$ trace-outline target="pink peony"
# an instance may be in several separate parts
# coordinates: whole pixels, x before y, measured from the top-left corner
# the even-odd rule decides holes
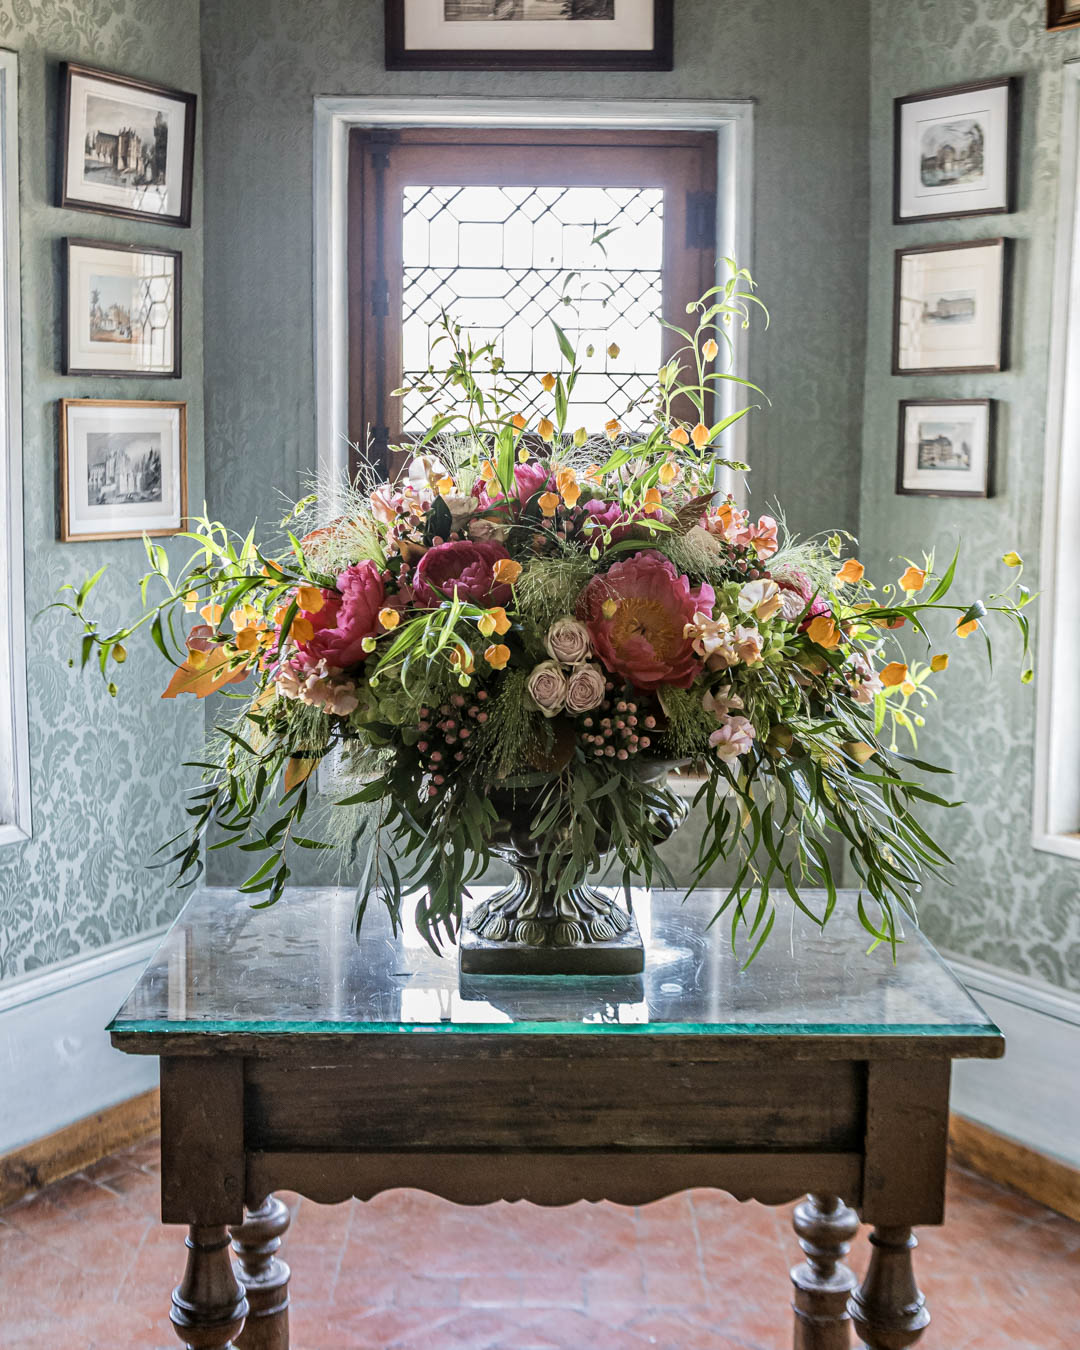
[[[678,575],[672,563],[658,552],[646,551],[614,564],[609,571],[591,578],[578,604],[578,614],[587,624],[596,654],[608,670],[624,677],[638,690],[651,691],[666,685],[688,688],[703,668],[685,631],[699,613],[711,616],[716,594],[706,583],[693,590],[687,577]]]
[[[514,500],[523,506],[534,496],[555,489],[555,480],[548,465],[538,460],[532,460],[514,465]],[[472,490],[481,507],[485,508],[505,500],[505,495],[496,479],[490,485],[479,479]]]
[[[417,567],[414,579],[416,605],[422,608],[435,608],[446,598],[452,598],[455,591],[462,600],[487,607],[507,605],[512,597],[510,584],[496,582],[493,574],[496,563],[511,556],[501,542],[483,541],[452,541],[430,548],[424,555]]]
[[[297,643],[301,666],[308,670],[324,660],[328,667],[344,670],[363,664],[367,654],[363,647],[364,640],[380,633],[378,614],[384,603],[385,588],[379,569],[373,561],[366,560],[350,566],[337,576],[337,591],[323,591],[325,603],[318,612],[299,611],[315,630],[311,640]]]

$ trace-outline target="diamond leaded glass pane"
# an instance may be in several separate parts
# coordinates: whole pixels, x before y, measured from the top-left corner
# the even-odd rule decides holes
[[[555,318],[582,356],[593,345],[571,402],[570,424],[598,432],[613,413],[633,427],[635,418],[626,411],[651,388],[662,360],[662,344],[663,190],[658,188],[445,186],[416,185],[403,188],[403,384],[415,383],[433,362],[438,370],[441,349],[432,349],[443,307],[482,344],[495,339],[509,379],[558,370],[561,360],[551,318]],[[422,394],[407,395],[402,413],[405,434],[423,433],[431,419]]]

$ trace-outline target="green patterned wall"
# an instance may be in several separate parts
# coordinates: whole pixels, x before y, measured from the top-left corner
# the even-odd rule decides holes
[[[58,64],[69,59],[198,92],[200,84],[199,0],[0,0],[0,44],[18,52],[22,274],[24,481],[28,667],[33,833],[30,843],[0,847],[0,979],[10,979],[117,941],[166,921],[179,905],[160,872],[149,872],[144,863],[157,845],[180,828],[182,772],[177,766],[201,745],[202,719],[198,709],[159,702],[164,667],[146,651],[133,651],[119,700],[110,701],[100,681],[66,667],[76,646],[73,629],[54,615],[33,618],[65,581],[81,579],[105,560],[111,565],[98,602],[112,614],[122,590],[128,603],[145,559],[140,541],[63,544],[56,542],[57,397],[187,399],[190,501],[202,501],[202,170],[196,172],[194,228],[181,230],[53,207]],[[148,242],[182,250],[184,269],[184,379],[153,381],[61,377],[60,371],[60,238],[69,234],[126,242]]]
[[[1046,33],[1044,0],[872,0],[870,271],[861,508],[862,557],[876,575],[899,576],[894,559],[936,542],[942,551],[962,541],[961,589],[990,590],[1002,579],[1001,553],[1016,548],[1029,563],[1025,579],[1037,590],[1044,437],[1064,61],[1080,56],[1080,31]],[[974,641],[960,652],[938,684],[944,700],[920,741],[920,751],[956,769],[950,790],[966,803],[951,814],[941,835],[957,863],[951,888],[931,887],[921,906],[923,922],[933,939],[949,950],[1080,991],[1080,870],[1076,863],[1030,848],[1036,690],[1019,684],[1014,649],[998,644],[996,676],[991,680]],[[907,93],[1008,74],[1021,77],[1018,211],[1010,215],[892,226],[892,99]],[[898,246],[998,236],[1017,240],[1012,303],[1012,362],[1009,371],[993,376],[891,377],[890,359],[893,252]],[[898,399],[923,396],[992,397],[999,402],[997,495],[989,501],[897,497],[893,489]]]

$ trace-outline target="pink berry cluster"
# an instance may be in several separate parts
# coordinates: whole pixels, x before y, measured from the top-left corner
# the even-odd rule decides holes
[[[489,715],[484,705],[488,698],[486,691],[478,690],[469,698],[462,694],[455,694],[437,709],[422,707],[417,728],[419,738],[415,745],[423,771],[431,778],[426,792],[430,798],[437,796],[445,787],[449,774],[462,763],[475,725],[481,725],[487,721]]]
[[[655,716],[639,714],[639,708],[629,691],[617,692],[612,681],[607,681],[607,697],[596,710],[581,719],[582,739],[594,758],[604,757],[624,761],[641,751],[649,749],[657,724]]]
[[[767,568],[756,565],[756,554],[752,546],[740,545],[722,541],[722,551],[726,556],[730,567],[739,580],[753,580],[769,578],[770,574]]]

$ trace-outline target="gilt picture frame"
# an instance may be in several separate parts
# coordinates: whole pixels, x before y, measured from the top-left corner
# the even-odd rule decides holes
[[[137,79],[69,62],[60,65],[60,114],[58,119],[57,206],[173,226],[190,227],[194,168],[196,95]]]
[[[992,495],[993,442],[996,418],[994,401],[989,399],[915,399],[900,401],[896,477],[896,491],[898,495],[987,498]]]
[[[61,399],[58,406],[60,451],[59,464],[60,494],[59,538],[62,542],[166,536],[184,529],[187,510],[186,402],[88,399]]]
[[[892,366],[894,376],[945,373],[990,373],[1007,368],[1007,298],[1009,278],[1010,241],[1000,237],[897,249],[895,256]]]
[[[902,224],[939,219],[1010,213],[1015,209],[1016,127],[1019,103],[1019,83],[1014,77],[1004,77],[910,95],[894,100],[894,223]]]
[[[532,70],[621,71],[672,70],[673,61],[674,0],[385,0],[386,69],[391,70]]]
[[[64,255],[62,350],[62,370],[65,375],[147,378],[179,378],[181,374],[182,257],[176,250],[68,237],[63,241]]]

